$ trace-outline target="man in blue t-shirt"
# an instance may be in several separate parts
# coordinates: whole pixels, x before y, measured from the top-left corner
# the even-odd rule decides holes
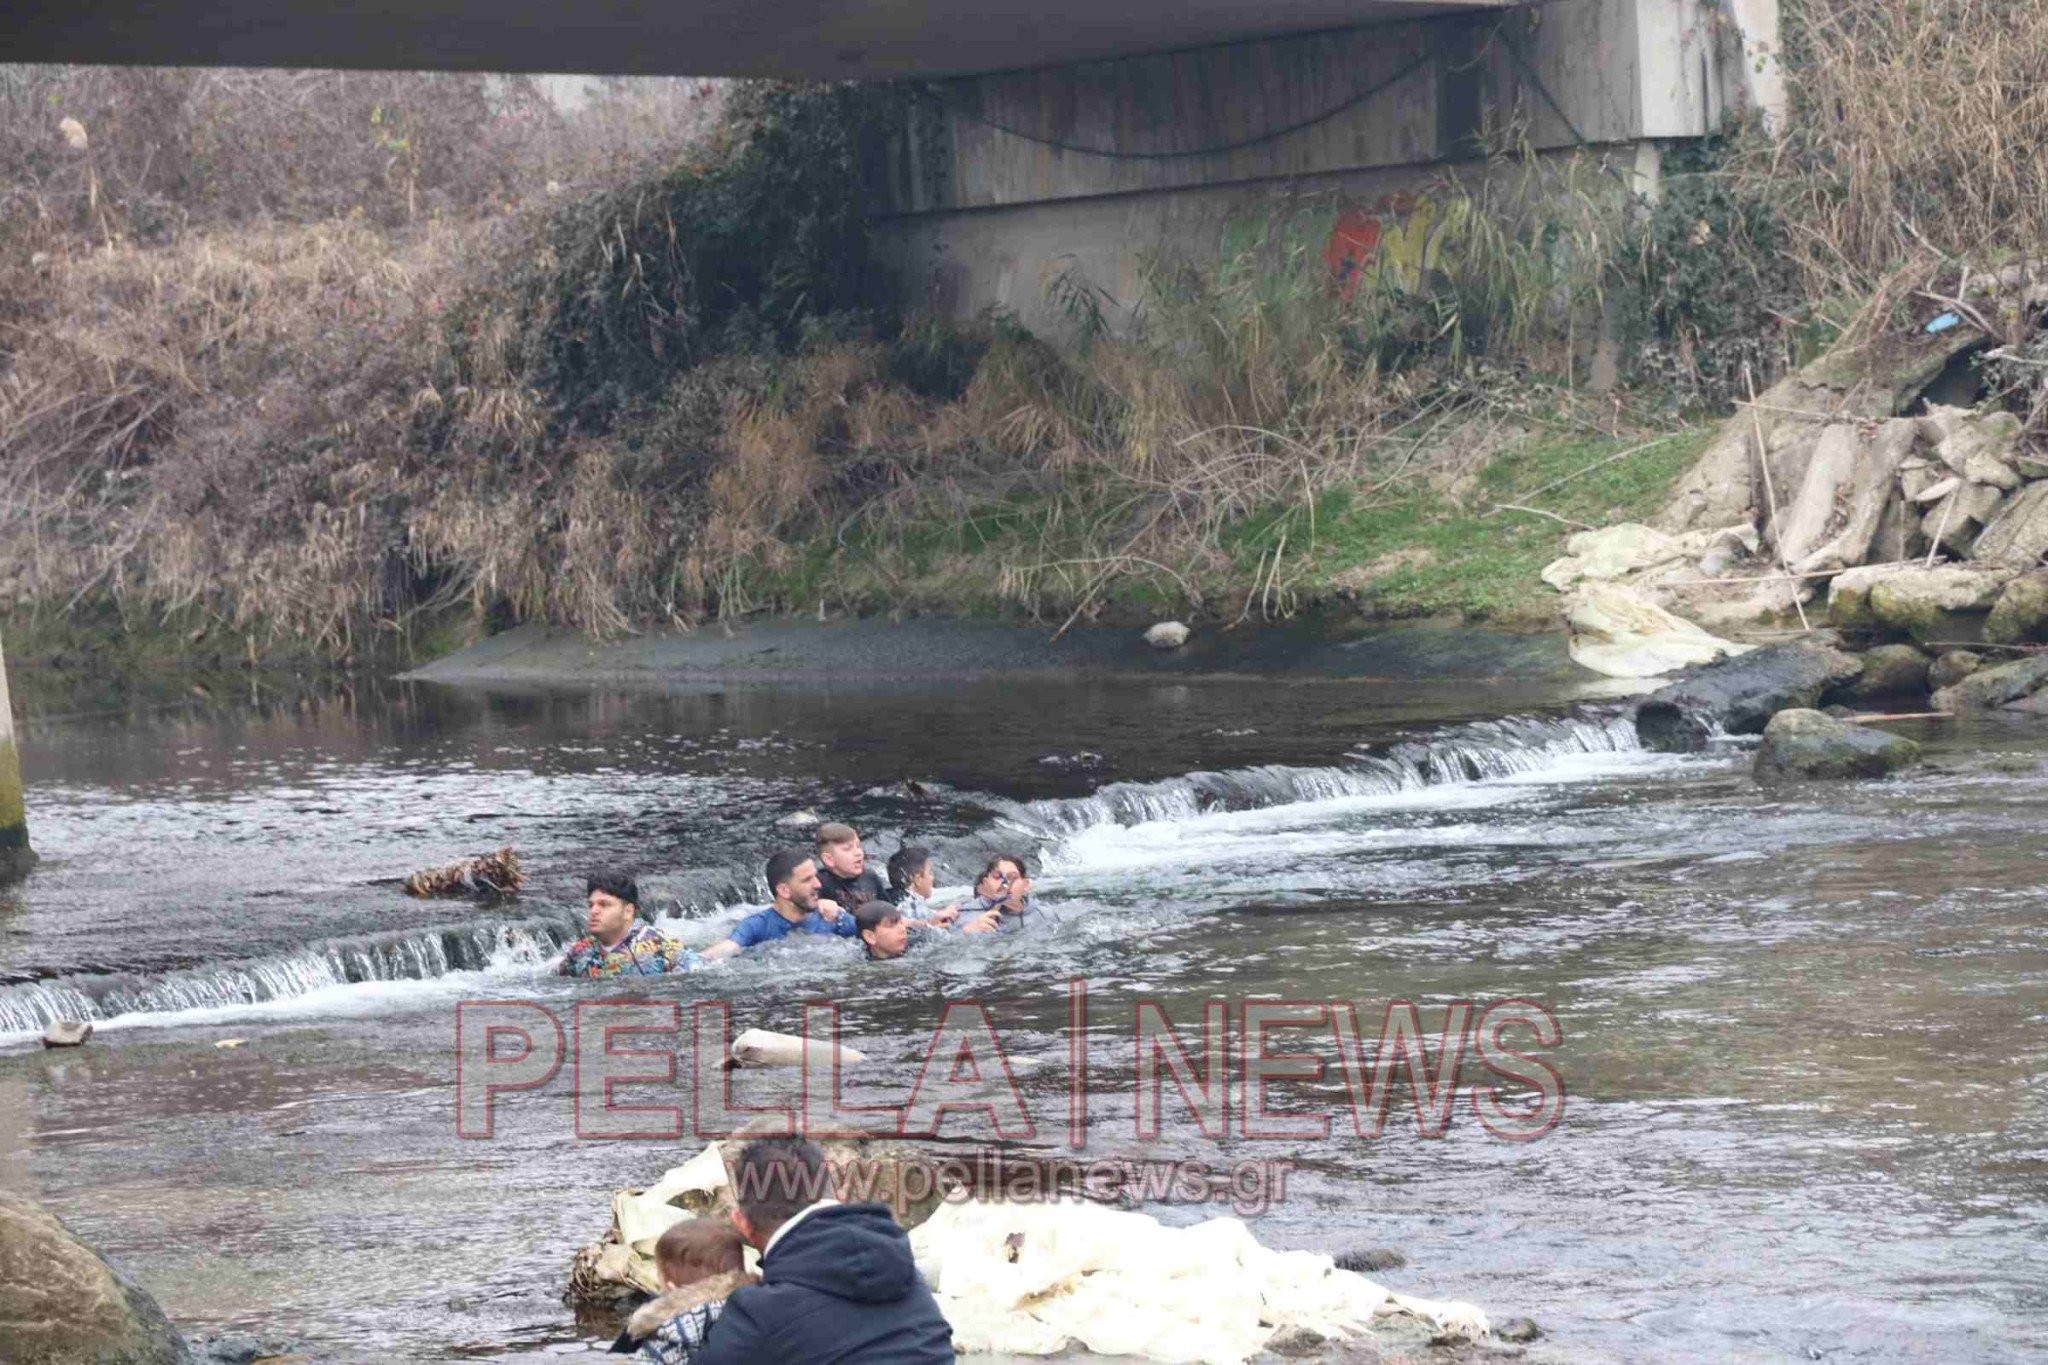
[[[704,950],[701,957],[712,962],[728,957],[762,943],[779,940],[795,932],[852,938],[857,932],[853,915],[833,901],[819,897],[820,878],[816,863],[808,855],[787,849],[772,856],[766,866],[766,878],[774,900],[770,907],[751,913],[737,923],[726,938]]]

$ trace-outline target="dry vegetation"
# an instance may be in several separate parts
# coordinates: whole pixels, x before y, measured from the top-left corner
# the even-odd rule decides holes
[[[959,330],[891,316],[870,297],[844,142],[820,134],[806,105],[774,105],[658,164],[607,162],[639,117],[680,128],[681,113],[615,102],[598,121],[545,134],[537,108],[465,85],[362,88],[302,74],[241,88],[178,72],[107,101],[84,149],[55,134],[45,72],[17,76],[4,134],[25,171],[0,218],[0,608],[15,622],[97,607],[125,626],[341,657],[435,624],[557,619],[600,634],[758,610],[1011,609],[1058,621],[1131,599],[1243,616],[1344,592],[1387,612],[1448,610],[1513,618],[1526,606],[1515,587],[1575,521],[1646,511],[1690,449],[1682,439],[1610,461],[1679,424],[1671,404],[1725,398],[1746,364],[1764,380],[1908,262],[1997,264],[2044,241],[2048,197],[2048,8],[1986,0],[1808,0],[1787,7],[1798,114],[1775,139],[1754,131],[1674,175],[1664,207],[1631,205],[1597,158],[1507,164],[1438,193],[1452,207],[1442,269],[1424,283],[1376,279],[1340,298],[1283,217],[1217,262],[1157,261],[1144,330],[1107,335],[1085,280],[1063,282],[1074,347],[1060,354],[997,318]],[[178,143],[175,184],[129,134],[155,109],[268,108],[286,126],[340,100],[367,139],[324,180],[264,160],[258,128]],[[1602,314],[1623,323],[1634,396],[1589,400],[1582,381]],[[563,189],[561,167],[605,165],[603,183]],[[525,152],[443,155],[469,136]]]

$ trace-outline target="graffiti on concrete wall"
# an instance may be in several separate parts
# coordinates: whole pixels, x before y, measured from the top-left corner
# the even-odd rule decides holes
[[[1369,207],[1350,207],[1338,213],[1325,241],[1322,258],[1343,297],[1351,299],[1361,281],[1372,275],[1401,290],[1416,290],[1427,273],[1440,267],[1445,242],[1463,211],[1462,201],[1446,209],[1429,197],[1404,193],[1386,196]]]

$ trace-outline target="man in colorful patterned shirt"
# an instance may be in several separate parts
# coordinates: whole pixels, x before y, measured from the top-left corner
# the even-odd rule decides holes
[[[600,978],[628,975],[653,975],[694,970],[704,964],[698,954],[648,924],[637,921],[639,890],[633,877],[613,873],[599,873],[587,878],[589,934],[569,945],[558,971],[565,976]]]

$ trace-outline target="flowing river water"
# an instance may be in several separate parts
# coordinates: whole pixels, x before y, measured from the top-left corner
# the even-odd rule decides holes
[[[946,1000],[983,1001],[1037,1125],[1013,1150],[1067,1152],[1070,982],[1087,983],[1091,1155],[1294,1161],[1285,1196],[1249,1220],[1267,1244],[1335,1251],[1391,1246],[1407,1258],[1384,1282],[1542,1323],[1537,1357],[1572,1361],[2027,1360],[2048,1348],[2048,726],[1905,724],[1932,762],[1903,781],[1760,791],[1737,745],[1686,758],[1641,752],[1619,706],[1476,683],[1088,678],[972,683],[712,686],[622,693],[375,685],[344,693],[30,720],[23,743],[40,871],[0,897],[0,1183],[28,1188],[147,1284],[188,1333],[269,1332],[317,1360],[527,1359],[600,1345],[559,1299],[571,1252],[603,1231],[610,1190],[649,1183],[695,1148],[686,1142],[576,1140],[568,1068],[541,1089],[501,1097],[488,1141],[456,1134],[455,1003],[515,999],[567,1010],[621,990],[548,977],[544,963],[572,933],[586,869],[629,865],[671,929],[707,943],[758,893],[758,865],[799,810],[855,821],[882,854],[907,833],[935,846],[954,886],[998,846],[1042,861],[1041,897],[1067,914],[1057,936],[946,942],[897,964],[864,964],[840,942],[808,942],[628,990],[651,1001],[728,1001],[736,1025],[797,1030],[803,1000],[837,1000],[848,1040],[871,1054],[848,1099],[903,1097]],[[1169,1084],[1163,1135],[1133,1137],[1132,1010],[1151,999],[1191,1038],[1210,999],[1352,1002],[1371,1027],[1389,1000],[1417,1002],[1432,1046],[1450,1001],[1537,1000],[1557,1019],[1563,1120],[1539,1141],[1502,1141],[1460,1099],[1442,1136],[1421,1135],[1402,1092],[1380,1137],[1355,1134],[1337,1075],[1273,1087],[1283,1106],[1338,1114],[1328,1136],[1278,1142],[1202,1134]],[[395,877],[509,843],[532,875],[515,905],[407,899]],[[98,1021],[83,1051],[40,1052],[42,1022],[66,1014]],[[742,1073],[743,1100],[788,1099],[788,1076]],[[1148,1205],[1173,1222],[1230,1209]],[[1296,1048],[1331,1056],[1330,1037],[1301,1030]],[[1469,1058],[1458,1084],[1490,1080]]]

